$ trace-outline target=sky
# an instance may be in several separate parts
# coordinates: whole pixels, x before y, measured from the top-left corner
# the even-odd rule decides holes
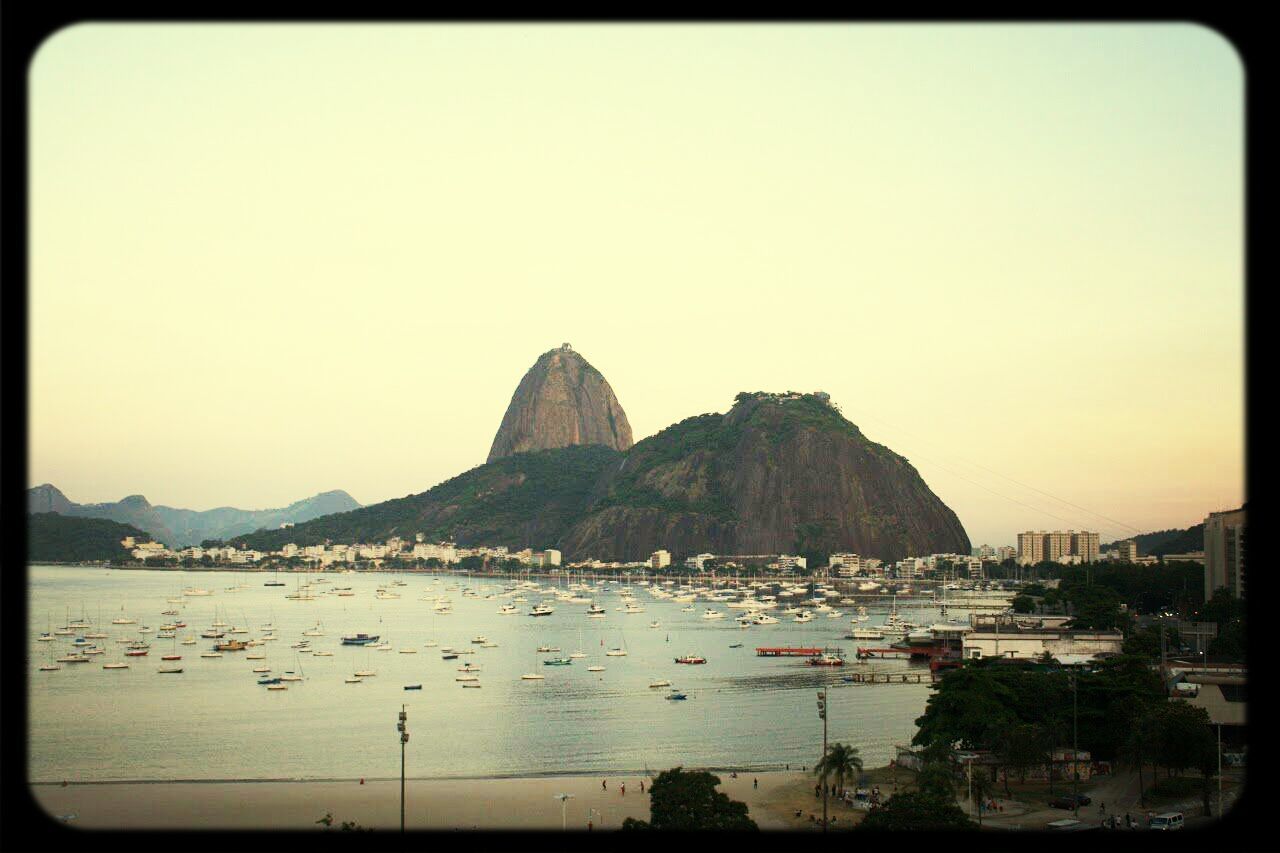
[[[639,440],[690,415],[727,411],[738,391],[825,390],[866,436],[906,456],[961,520],[974,543],[1012,544],[1021,529],[1096,529],[1104,540],[1193,523],[1244,498],[1243,67],[1228,41],[1193,25],[80,25],[59,31],[43,44],[30,67],[29,484],[52,483],[78,503],[142,494],[165,506],[267,508],[340,487],[365,504],[419,492],[483,462],[516,385],[540,353],[568,341],[608,378]]]

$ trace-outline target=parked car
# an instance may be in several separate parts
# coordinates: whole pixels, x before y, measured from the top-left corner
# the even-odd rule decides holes
[[[1152,817],[1148,829],[1160,831],[1167,831],[1182,830],[1184,823],[1184,817],[1182,813],[1174,812],[1160,814]]]
[[[1086,795],[1076,795],[1073,800],[1073,795],[1067,795],[1057,797],[1047,803],[1052,808],[1071,809],[1077,805],[1082,806],[1089,805],[1092,799]]]

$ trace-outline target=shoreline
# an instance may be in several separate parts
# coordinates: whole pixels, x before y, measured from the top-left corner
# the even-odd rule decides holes
[[[336,830],[345,821],[380,830],[400,829],[400,779],[290,780],[183,781],[28,783],[33,799],[50,817],[85,829],[322,830],[316,823],[328,813]],[[508,829],[561,830],[588,830],[617,830],[627,817],[649,820],[648,784],[659,771],[646,772],[406,780],[406,828],[419,830]],[[718,790],[748,805],[750,815],[762,829],[792,829],[800,825],[792,816],[797,803],[811,797],[812,773],[798,770],[739,771],[736,779],[727,771],[713,771],[721,780]]]

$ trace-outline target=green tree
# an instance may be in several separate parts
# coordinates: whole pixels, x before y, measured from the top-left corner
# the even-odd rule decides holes
[[[1216,756],[1216,747],[1208,714],[1205,709],[1182,701],[1170,701],[1159,706],[1156,715],[1156,752],[1169,775],[1182,772],[1188,768],[1199,768],[1205,755],[1211,753]]]
[[[1110,630],[1116,628],[1120,615],[1119,606],[1121,602],[1120,596],[1108,587],[1091,585],[1083,587],[1071,587],[1068,593],[1073,612],[1070,627],[1079,629]]]
[[[937,761],[926,761],[922,766],[916,777],[916,788],[920,793],[946,800],[954,799],[956,778],[951,765],[945,762]]]
[[[1008,775],[1010,767],[1018,772],[1020,783],[1025,783],[1027,768],[1047,762],[1052,745],[1046,727],[1023,723],[1009,728],[1003,733],[999,746],[999,752],[1004,768],[1004,785],[1006,797],[1011,796],[1008,783]]]
[[[1024,614],[1033,613],[1035,608],[1035,600],[1026,594],[1021,594],[1014,597],[1011,602],[1012,609],[1015,613]]]
[[[856,778],[863,768],[863,760],[859,757],[857,748],[838,742],[829,744],[827,754],[820,759],[814,767],[814,772],[819,775],[824,785],[834,776],[837,790],[843,790],[846,778]]]
[[[945,831],[972,830],[978,828],[950,798],[944,798],[921,792],[905,792],[894,795],[880,807],[871,811],[862,822],[857,825],[857,830],[880,830]]]
[[[757,830],[757,826],[748,815],[748,808],[745,803],[732,800],[725,794],[715,789],[721,782],[719,777],[704,771],[684,771],[680,766],[660,773],[650,786],[650,820],[646,822],[628,818],[622,824],[624,830],[654,829],[693,830]]]
[[[918,729],[912,743],[924,746],[937,743],[953,746],[958,743],[965,748],[987,748],[995,742],[1000,732],[1017,721],[1013,708],[1017,697],[1010,687],[993,675],[990,667],[983,665],[967,665],[943,677],[937,688],[937,692],[928,699],[925,714],[916,720]]]

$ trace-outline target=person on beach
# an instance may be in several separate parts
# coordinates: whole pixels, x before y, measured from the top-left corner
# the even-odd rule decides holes
[[[758,778],[753,778],[753,788],[758,789]]]
[[[620,784],[621,795],[625,797],[625,783]]]
[[[607,780],[602,780],[602,790],[607,790]]]
[[[643,793],[645,789],[643,780],[641,780],[640,785],[640,792]]]

